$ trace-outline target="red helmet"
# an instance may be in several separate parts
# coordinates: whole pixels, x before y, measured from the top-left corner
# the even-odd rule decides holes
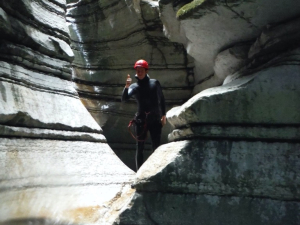
[[[136,69],[138,67],[142,67],[148,70],[149,68],[147,61],[141,59],[141,60],[136,61],[135,66],[134,64],[134,69]]]

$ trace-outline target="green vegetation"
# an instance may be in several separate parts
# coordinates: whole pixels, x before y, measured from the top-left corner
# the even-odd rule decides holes
[[[212,0],[195,0],[187,4],[182,7],[177,11],[177,15],[176,15],[178,19],[184,19],[190,16],[191,15],[201,7],[204,2],[210,1]]]

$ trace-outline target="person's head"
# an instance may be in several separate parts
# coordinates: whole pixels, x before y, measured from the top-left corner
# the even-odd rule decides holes
[[[141,79],[145,78],[145,77],[147,74],[149,68],[148,63],[144,60],[143,59],[136,61],[136,62],[134,66],[135,71],[136,69],[136,73],[139,79]]]

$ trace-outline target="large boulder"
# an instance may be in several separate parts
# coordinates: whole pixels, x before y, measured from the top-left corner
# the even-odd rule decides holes
[[[300,91],[298,85],[300,81],[300,69],[299,65],[289,62],[295,62],[299,61],[299,53],[300,49],[296,49],[285,54],[278,58],[271,61],[262,67],[261,70],[252,71],[252,74],[246,76],[238,73],[234,75],[230,82],[218,87],[208,89],[196,95],[181,106],[173,109],[168,112],[168,120],[176,127],[182,127],[188,124],[198,123],[252,125],[289,125],[291,126],[300,124],[300,116],[298,112],[300,105],[299,99],[300,95]]]
[[[258,141],[238,141],[228,140],[194,140],[174,142],[162,146],[156,150],[138,172],[135,183],[136,192],[130,197],[131,201],[127,206],[122,208],[122,212],[119,217],[120,224],[148,224],[205,224],[209,225],[226,224],[234,225],[243,224],[249,225],[256,224],[262,225],[267,224],[283,224],[296,225],[300,222],[299,213],[300,208],[298,187],[300,181],[297,175],[298,171],[294,169],[299,167],[299,144],[292,144],[276,142],[270,143],[265,143]]]
[[[194,95],[208,88],[221,85],[223,80],[214,75],[214,61],[219,52],[238,43],[254,40],[262,31],[267,25],[279,23],[298,16],[300,4],[299,0],[279,1],[274,1],[270,0],[262,1],[258,0],[250,1],[225,1],[221,0],[213,1],[172,1],[160,0],[161,12],[164,24],[165,33],[174,40],[181,41],[185,46],[187,50],[187,54],[193,57],[195,66],[194,73],[196,87],[192,90]],[[175,20],[174,15],[176,15],[180,22]]]

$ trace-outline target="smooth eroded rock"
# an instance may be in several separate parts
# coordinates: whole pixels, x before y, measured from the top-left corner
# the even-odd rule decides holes
[[[136,181],[134,186],[138,192],[163,192],[181,194],[200,194],[223,195],[246,197],[268,198],[284,200],[291,200],[298,201],[300,197],[298,190],[300,182],[299,178],[297,174],[300,168],[299,155],[299,143],[246,141],[222,140],[203,140],[194,140],[174,142],[159,147],[149,158],[143,165],[137,173]]]

